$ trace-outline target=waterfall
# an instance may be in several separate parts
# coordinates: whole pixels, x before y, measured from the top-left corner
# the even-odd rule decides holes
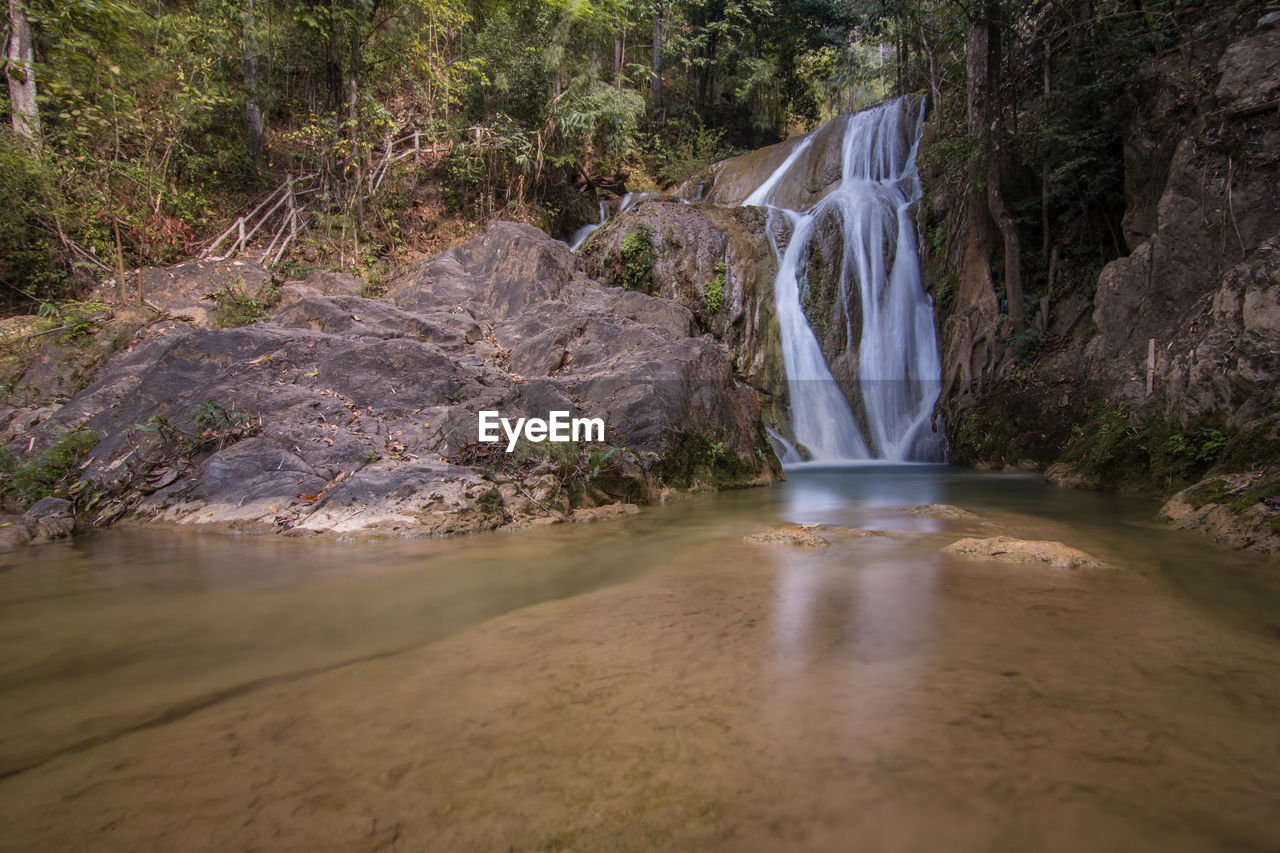
[[[915,163],[923,116],[923,102],[904,96],[855,115],[832,119],[845,124],[841,149],[841,179],[834,189],[802,211],[773,205],[777,189],[794,172],[794,180],[804,180],[803,157],[818,132],[803,139],[781,165],[742,203],[768,208],[770,240],[778,259],[775,298],[790,398],[791,434],[815,461],[878,459],[899,461],[937,459],[939,442],[930,428],[932,410],[940,390],[941,368],[930,300],[922,284],[918,241],[910,209],[923,195]],[[841,303],[830,317],[844,317],[847,350],[857,352],[859,398],[856,412],[832,374],[802,306],[801,295],[806,283],[810,245],[818,225],[833,216],[842,235],[843,255],[836,292]],[[779,216],[789,225],[790,239],[782,249],[775,234]],[[860,308],[861,327],[854,336],[853,299]]]
[[[570,251],[576,252],[589,236],[601,227],[607,221],[608,216],[605,202],[601,201],[598,205],[599,213],[599,220],[594,223],[589,223],[585,224],[576,230],[568,242]]]

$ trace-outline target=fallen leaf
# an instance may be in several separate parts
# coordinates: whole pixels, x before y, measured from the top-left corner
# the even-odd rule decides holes
[[[270,512],[278,512],[278,511],[277,507],[273,505],[269,505],[268,508]],[[212,513],[209,514],[212,515]]]

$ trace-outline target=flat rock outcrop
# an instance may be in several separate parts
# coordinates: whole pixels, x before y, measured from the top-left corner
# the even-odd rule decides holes
[[[1104,564],[1086,553],[1058,542],[1025,540],[1002,536],[987,538],[966,538],[955,542],[943,549],[944,553],[993,559],[998,561],[1048,565],[1057,568],[1073,569],[1084,568],[1089,569],[1108,568]]]
[[[1234,548],[1274,553],[1280,553],[1280,468],[1241,474],[1215,475],[1174,495],[1160,510],[1160,519],[1178,528],[1198,531]]]
[[[70,536],[75,526],[72,504],[66,500],[49,497],[38,501],[20,515],[0,515],[0,550],[5,550],[28,544],[36,544]]]
[[[745,537],[745,541],[756,544],[788,546],[811,550],[818,550],[827,548],[831,544],[827,539],[810,529],[799,526],[792,526],[759,532]]]

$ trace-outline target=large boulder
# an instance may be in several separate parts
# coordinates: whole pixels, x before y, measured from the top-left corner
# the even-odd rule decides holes
[[[105,521],[119,517],[255,531],[435,534],[519,524],[540,516],[563,517],[578,506],[647,500],[663,487],[723,487],[772,482],[780,477],[753,391],[735,380],[728,348],[710,335],[696,336],[692,314],[666,299],[604,287],[588,278],[565,245],[528,226],[495,222],[483,236],[416,267],[390,285],[388,302],[360,298],[345,281],[333,287],[289,286],[270,321],[221,330],[174,323],[109,361],[89,386],[36,428],[42,442],[67,429],[86,428],[100,436],[83,475],[103,497],[93,511]],[[546,452],[557,445],[523,446],[510,457],[502,446],[478,443],[478,411],[495,410],[508,417],[545,417],[554,409],[606,421],[606,441],[596,450]]]
[[[1280,553],[1280,467],[1243,474],[1214,475],[1174,495],[1160,510],[1160,519],[1178,528],[1198,531],[1235,548]]]
[[[786,406],[786,384],[773,293],[777,264],[766,227],[766,215],[762,209],[660,201],[650,201],[631,208],[596,231],[580,251],[588,273],[601,282],[625,288],[635,283],[644,291],[684,307],[698,328],[706,329],[728,345],[736,372],[755,388],[767,409]],[[628,279],[628,257],[623,248],[629,239],[647,241],[650,248],[647,272]]]

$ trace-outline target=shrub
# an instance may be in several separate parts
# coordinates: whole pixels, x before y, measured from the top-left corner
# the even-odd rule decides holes
[[[704,286],[703,297],[706,309],[709,314],[716,314],[723,306],[726,286],[727,266],[722,262],[715,265],[714,270],[716,274],[714,278]]]
[[[45,497],[73,499],[81,492],[81,484],[77,482],[82,462],[99,440],[97,433],[85,430],[75,430],[64,434],[33,458],[21,463],[10,454],[0,452],[0,491],[0,500],[25,507]]]
[[[639,289],[650,275],[656,258],[653,249],[650,229],[644,226],[640,226],[627,234],[622,241],[620,251],[624,269],[623,276],[623,287],[628,290]]]

